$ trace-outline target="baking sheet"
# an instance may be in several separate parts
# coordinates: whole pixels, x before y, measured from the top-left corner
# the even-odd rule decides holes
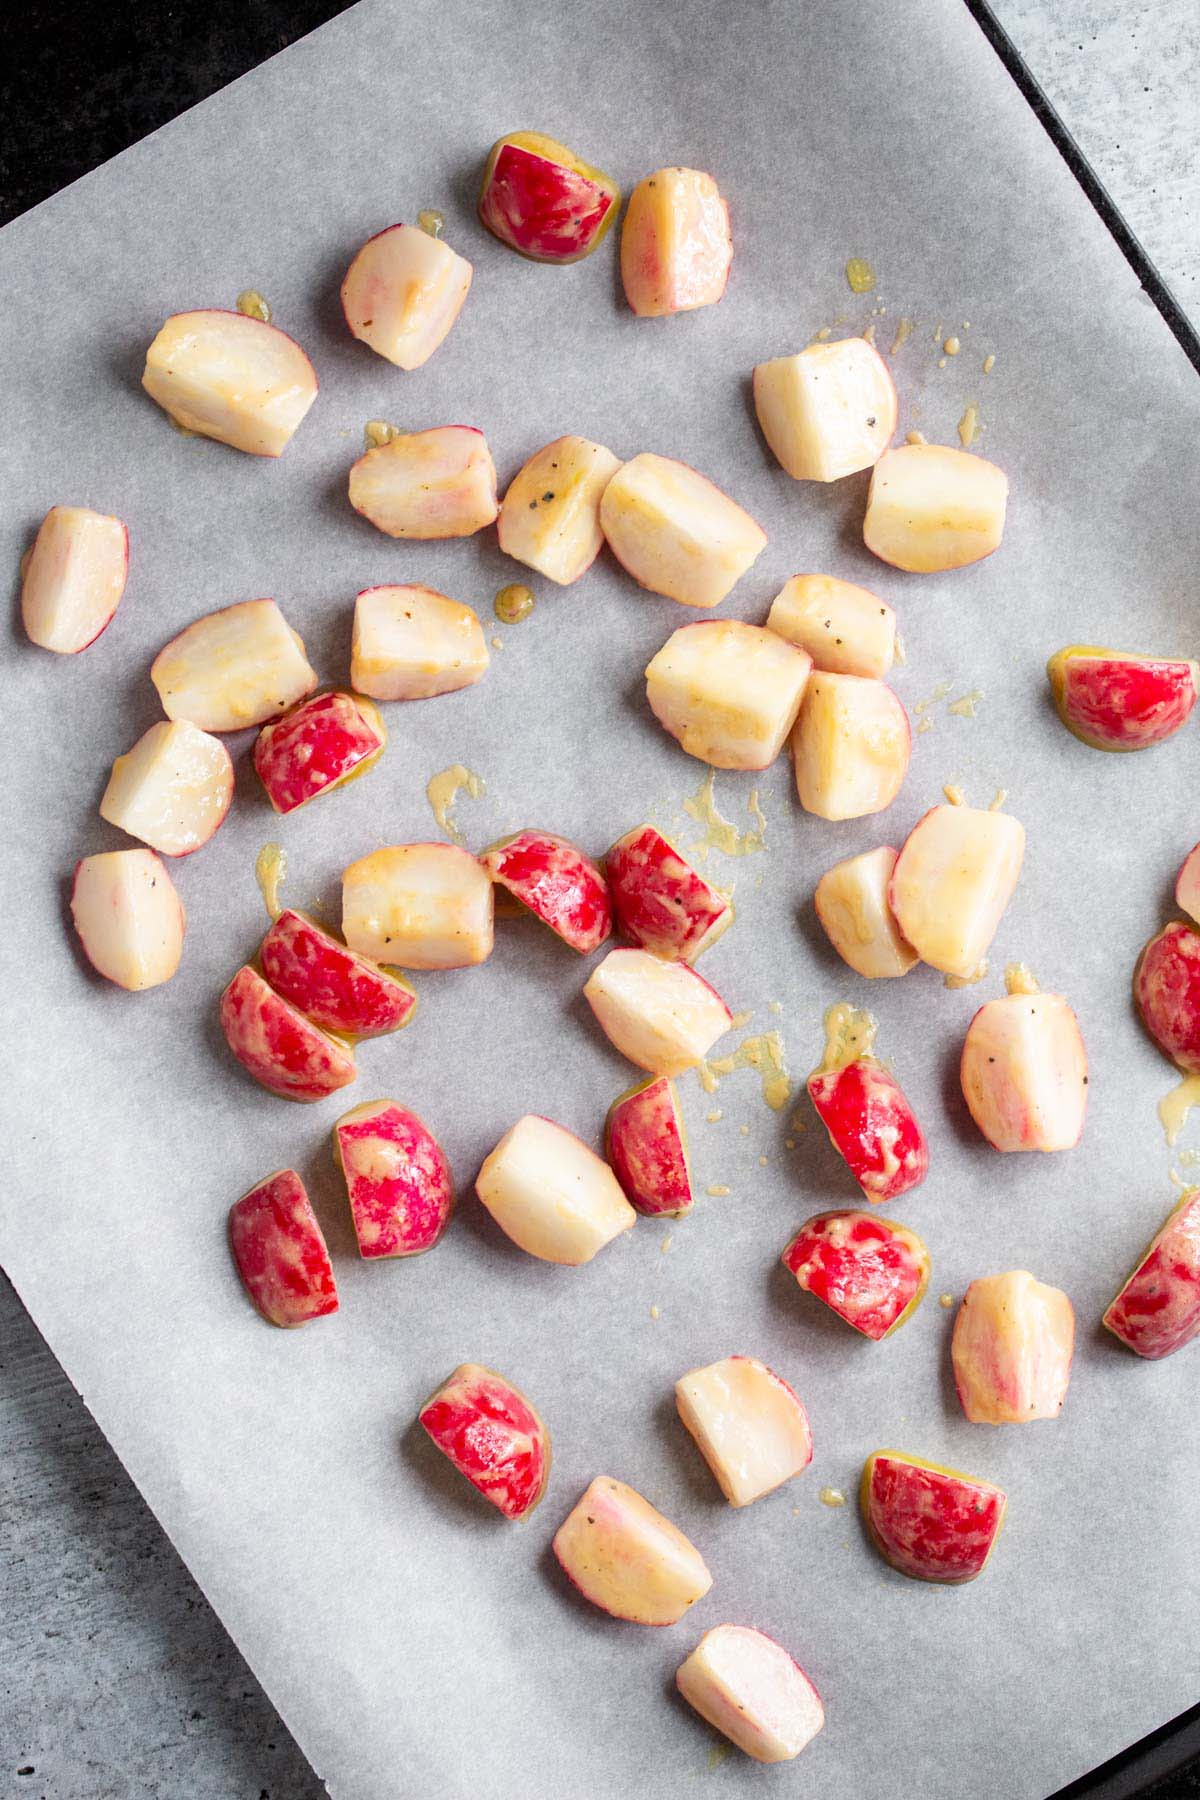
[[[131,524],[133,572],[115,624],[78,660],[33,651],[14,620],[4,646],[7,768],[2,795],[7,1179],[0,1189],[0,1253],[34,1318],[337,1800],[507,1800],[754,1791],[770,1777],[718,1743],[672,1694],[673,1670],[706,1627],[752,1621],[787,1643],[824,1693],[829,1723],[785,1782],[840,1797],[1043,1796],[1194,1701],[1200,1591],[1191,1523],[1200,1444],[1191,1360],[1145,1366],[1103,1337],[1096,1320],[1173,1194],[1155,1104],[1172,1079],[1130,1014],[1133,956],[1164,915],[1176,862],[1196,836],[1194,735],[1145,756],[1106,759],[1073,743],[1052,718],[1040,672],[1047,652],[1074,638],[1169,651],[1191,647],[1200,541],[1193,484],[1200,392],[1186,361],[967,14],[953,1],[743,5],[378,4],[369,0],[0,234],[4,294],[3,555],[10,568],[54,501],[113,509]],[[220,1041],[215,996],[264,928],[251,865],[268,837],[288,846],[290,902],[336,909],[341,866],[379,844],[433,835],[425,782],[459,760],[486,777],[486,797],[458,810],[471,844],[537,822],[599,850],[645,815],[669,827],[704,775],[648,718],[639,670],[688,612],[639,591],[604,558],[577,588],[540,595],[475,690],[388,713],[391,747],[369,778],[279,825],[240,750],[237,807],[210,848],[171,870],[190,914],[184,966],[169,986],[131,998],[89,976],[64,929],[66,879],[77,856],[124,842],[95,813],[110,761],[158,716],[147,664],[167,636],[210,607],[275,595],[325,681],[345,680],[353,593],[375,581],[419,579],[478,605],[520,573],[485,535],[445,546],[392,543],[348,511],[345,473],[371,416],[414,427],[464,420],[485,428],[504,482],[532,449],[563,431],[682,457],[718,481],[766,525],[770,546],[721,611],[757,621],[788,574],[822,568],[871,584],[897,606],[909,657],[894,683],[911,710],[948,682],[887,817],[829,826],[798,811],[784,760],[765,777],[717,776],[717,804],[741,825],[755,783],[768,821],[764,852],[708,866],[737,892],[738,921],[703,966],[752,1031],[779,1028],[799,1078],[818,1056],[825,1005],[864,1001],[933,1145],[929,1180],[895,1210],[931,1245],[930,1296],[896,1340],[870,1347],[797,1293],[776,1259],[799,1222],[855,1194],[814,1120],[797,1141],[745,1071],[710,1097],[682,1081],[701,1201],[675,1226],[647,1222],[575,1272],[526,1259],[492,1227],[470,1192],[479,1160],[520,1112],[545,1111],[596,1143],[607,1103],[633,1076],[589,1021],[580,962],[531,922],[504,923],[486,968],[417,978],[422,1010],[401,1037],[364,1047],[353,1094],[292,1108],[242,1080]],[[752,363],[867,324],[885,349],[915,319],[894,359],[904,430],[949,442],[969,402],[1014,491],[1002,552],[962,575],[917,579],[883,569],[858,543],[865,476],[822,490],[790,483],[761,447],[748,398]],[[621,302],[611,249],[562,271],[525,264],[484,235],[471,216],[481,155],[500,131],[530,124],[561,134],[624,184],[667,160],[711,168],[732,205],[737,256],[725,302],[688,318],[636,322]],[[948,992],[932,971],[867,985],[837,963],[813,920],[812,886],[833,860],[902,834],[951,779],[984,805],[1001,785],[1030,833],[1025,870],[982,987]],[[317,363],[322,395],[279,464],[176,435],[137,387],[146,344],[169,311],[228,303],[253,284]],[[1076,1004],[1093,1062],[1088,1130],[1069,1156],[999,1158],[972,1132],[954,1078],[965,1023],[1017,956]],[[947,1293],[1015,1265],[1067,1289],[1080,1319],[1076,1369],[1063,1418],[1015,1432],[966,1425],[949,1382]],[[713,1592],[669,1632],[618,1625],[568,1594],[547,1550],[553,1528],[596,1472],[629,1480],[689,1532],[715,1573]],[[374,1269],[357,1262],[327,1136],[344,1105],[386,1093],[417,1109],[443,1139],[461,1186],[458,1218],[432,1257]],[[986,1577],[961,1592],[905,1582],[869,1552],[852,1501],[862,1459],[884,1443],[970,1469],[1010,1491],[1009,1521]],[[803,1478],[742,1514],[726,1508],[672,1411],[674,1377],[735,1349],[759,1355],[794,1382],[811,1412],[817,1458]],[[366,234],[432,204],[477,272],[465,313],[429,366],[405,376],[348,339],[336,303],[341,273]],[[510,1373],[552,1424],[555,1467],[542,1509],[517,1529],[490,1515],[411,1423],[426,1392],[468,1357]],[[289,1162],[305,1175],[336,1255],[342,1313],[297,1335],[271,1332],[249,1310],[225,1258],[225,1208],[260,1175]],[[855,298],[841,273],[850,255],[871,260],[879,288]],[[950,714],[946,702],[979,688],[977,717]],[[964,345],[940,367],[936,328]],[[846,1490],[844,1511],[819,1504],[823,1484]]]

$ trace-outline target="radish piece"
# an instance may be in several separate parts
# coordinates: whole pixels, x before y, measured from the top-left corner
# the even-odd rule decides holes
[[[493,887],[476,858],[459,846],[439,842],[386,847],[348,866],[342,877],[342,932],[349,947],[368,957],[405,968],[445,969],[476,965],[490,956],[493,945]]]
[[[551,1458],[550,1433],[524,1395],[501,1375],[478,1364],[461,1364],[422,1406],[418,1417],[429,1437],[456,1469],[510,1521],[526,1517],[542,1499],[549,1476]]]
[[[781,1646],[760,1631],[727,1623],[710,1629],[676,1673],[678,1691],[706,1722],[729,1738],[743,1752],[760,1763],[780,1763],[798,1755],[824,1726],[824,1711],[819,1694],[809,1678]]]
[[[897,415],[896,390],[886,363],[875,348],[860,336],[832,343],[816,342],[799,353],[756,365],[752,376],[756,415],[768,445],[784,470],[795,479],[830,483],[876,464],[895,434]]]
[[[275,812],[287,815],[321,795],[367,772],[381,758],[388,737],[379,714],[371,702],[350,694],[337,692],[317,695],[263,728],[254,747],[254,766]]]
[[[525,830],[487,849],[478,859],[488,875],[552,930],[565,944],[582,955],[591,954],[612,932],[612,912],[607,884],[601,869],[568,840],[540,830]]]
[[[618,561],[643,588],[687,605],[707,609],[722,602],[766,546],[767,538],[758,523],[710,481],[680,461],[645,452],[620,467],[606,486],[600,504],[600,521],[604,536]]]
[[[744,1507],[801,1473],[812,1460],[812,1438],[805,1409],[788,1383],[755,1358],[735,1355],[682,1376],[674,1386],[680,1419],[695,1441],[730,1506]]]
[[[832,577],[812,574],[795,576],[786,583],[772,603],[766,627],[807,652],[816,668],[826,671],[882,680],[894,665],[896,646],[896,617],[892,608],[867,589]]]
[[[410,371],[422,366],[446,338],[462,309],[472,280],[472,265],[445,242],[418,227],[398,223],[375,234],[357,252],[342,283],[341,300],[346,323],[353,336],[398,367]]]
[[[134,993],[159,985],[174,976],[181,958],[187,915],[163,864],[149,849],[137,849],[91,855],[76,863],[70,904],[74,925],[89,961],[101,976]]]
[[[618,925],[630,942],[664,960],[679,960],[691,964],[715,942],[733,920],[733,907],[727,896],[707,881],[668,840],[651,825],[645,824],[628,833],[610,848],[605,859],[605,872]]]
[[[167,319],[148,350],[141,386],[184,429],[221,442],[246,453],[270,457],[280,457],[317,396],[318,384],[311,362],[294,340],[275,326],[236,311],[209,309],[176,314]]]
[[[224,743],[185,720],[153,725],[124,756],[116,758],[99,809],[101,817],[167,856],[185,856],[209,842],[225,818],[233,797],[234,775],[232,761]]]
[[[266,1321],[278,1327],[294,1328],[337,1311],[339,1304],[334,1275],[326,1244],[300,1175],[289,1169],[270,1175],[235,1202],[229,1213],[229,1241],[238,1271],[251,1302]]]
[[[699,1063],[732,1023],[732,1014],[715,990],[684,963],[663,963],[643,950],[619,949],[608,952],[582,990],[603,1030],[620,1053],[652,1074],[677,1075]]]
[[[1102,1318],[1104,1325],[1130,1349],[1143,1358],[1157,1360],[1174,1353],[1200,1335],[1200,1190],[1190,1188],[1184,1194]]]
[[[288,908],[277,915],[260,946],[259,959],[264,977],[273,989],[322,1030],[359,1039],[395,1032],[410,1021],[418,1001],[412,988],[395,973],[352,951],[306,916]]]
[[[428,1251],[441,1239],[454,1207],[453,1179],[445,1152],[419,1117],[389,1100],[363,1103],[341,1116],[333,1127],[334,1158],[345,1180],[359,1252],[364,1259],[403,1258]]]
[[[898,852],[889,845],[839,862],[822,876],[813,895],[817,916],[835,950],[856,973],[871,979],[900,977],[907,973],[920,959],[904,938],[891,911],[888,896]]]
[[[487,670],[490,658],[480,621],[472,609],[429,588],[417,585],[389,585],[363,590],[356,598],[351,657],[351,686],[359,693],[384,701],[424,699],[456,691],[479,681]]]
[[[911,750],[911,732],[906,711],[886,683],[853,675],[814,671],[808,680],[791,740],[797,793],[804,809],[824,819],[837,821],[865,816],[886,809],[898,795],[908,768]]]
[[[289,627],[274,599],[258,599],[235,604],[198,618],[164,646],[152,663],[150,674],[169,720],[185,719],[207,732],[229,732],[262,724],[284,712],[315,689],[318,679],[307,661],[302,639]]]
[[[619,210],[620,192],[609,176],[580,159],[564,144],[539,132],[518,131],[499,138],[490,151],[478,203],[479,220],[495,237],[529,259],[550,263],[571,263],[591,254],[612,226]]]
[[[712,1578],[703,1560],[685,1535],[630,1486],[602,1475],[594,1479],[553,1538],[553,1550],[563,1570],[587,1600],[615,1617],[646,1625],[672,1625],[711,1588]]]
[[[1075,1322],[1072,1304],[1062,1291],[1039,1282],[1027,1271],[1017,1270],[971,1281],[958,1311],[952,1339],[952,1359],[957,1393],[967,1420],[995,1425],[1058,1417],[1062,1409],[1069,1380],[1074,1343]]]
[[[470,536],[497,518],[496,473],[484,434],[474,427],[454,425],[399,435],[371,449],[354,463],[349,474],[349,504],[379,530],[392,537],[423,540]]]
[[[1004,1518],[1007,1497],[1000,1488],[957,1471],[895,1450],[878,1450],[867,1459],[862,1480],[861,1505],[867,1529],[877,1550],[892,1567],[912,1578],[951,1584],[972,1580],[985,1568]]]
[[[863,529],[865,546],[885,562],[905,571],[927,573],[959,568],[986,557],[999,547],[1004,529],[1008,489],[1007,476],[993,464],[967,451],[922,443],[886,450],[873,469]]]
[[[636,1210],[643,1215],[679,1217],[690,1211],[694,1203],[683,1122],[674,1085],[667,1076],[658,1076],[633,1086],[618,1098],[610,1108],[606,1123],[606,1156],[623,1191]]]
[[[233,1055],[256,1081],[278,1096],[307,1103],[322,1099],[355,1080],[356,1068],[352,1048],[321,1030],[281,996],[275,993],[249,964],[238,971],[221,996],[219,1013],[222,1029]]]
[[[633,1225],[637,1219],[609,1166],[568,1130],[546,1119],[528,1114],[511,1127],[484,1161],[475,1185],[478,1198],[507,1236],[525,1252],[544,1261],[571,1266],[585,1264],[602,1248]]]
[[[621,235],[620,266],[625,295],[632,312],[641,317],[669,315],[714,304],[724,295],[733,254],[728,208],[712,176],[694,169],[668,166],[640,180],[629,197]]]
[[[658,720],[688,754],[715,767],[758,771],[774,762],[797,718],[812,668],[809,656],[765,629],[734,620],[697,622],[677,629],[645,668],[648,704]]]
[[[604,541],[600,523],[600,501],[607,484],[621,465],[619,460],[608,448],[579,436],[562,436],[534,453],[520,469],[505,494],[498,518],[498,537],[501,550],[562,586],[576,582],[593,563]]]
[[[1025,842],[1024,827],[1008,814],[953,805],[938,805],[925,814],[906,839],[895,864],[889,890],[889,903],[901,933],[923,961],[944,973],[963,978],[977,976],[1021,872]]]
[[[61,654],[77,654],[100,637],[116,612],[126,584],[129,562],[129,532],[122,520],[84,508],[54,505],[43,520],[22,571],[21,607],[23,626],[32,643]]]

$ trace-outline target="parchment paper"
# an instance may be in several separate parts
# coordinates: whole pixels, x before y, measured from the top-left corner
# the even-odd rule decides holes
[[[1044,1795],[1195,1700],[1198,1640],[1196,1355],[1145,1366],[1102,1336],[1098,1315],[1173,1199],[1155,1105],[1172,1074],[1139,1032],[1127,997],[1134,955],[1162,918],[1177,861],[1197,835],[1195,728],[1148,755],[1106,759],[1069,739],[1047,705],[1044,657],[1073,638],[1166,652],[1194,649],[1200,392],[1184,358],[975,27],[955,0],[742,5],[377,4],[370,0],[3,232],[3,561],[10,569],[52,502],[113,509],[131,524],[133,573],[113,627],[77,660],[33,650],[14,619],[6,646],[3,850],[7,1179],[0,1187],[2,1259],[40,1327],[337,1800],[590,1800],[783,1786],[836,1799]],[[889,815],[831,827],[798,811],[784,758],[764,779],[720,775],[716,799],[740,824],[755,780],[769,821],[765,853],[709,867],[736,886],[737,923],[702,965],[733,1006],[782,1031],[796,1076],[816,1061],[827,1003],[863,1001],[933,1143],[929,1181],[892,1211],[926,1235],[935,1263],[929,1298],[894,1341],[870,1346],[797,1292],[777,1256],[804,1217],[856,1195],[814,1119],[794,1150],[747,1072],[709,1098],[683,1081],[700,1204],[671,1231],[648,1221],[576,1272],[533,1262],[503,1240],[471,1193],[477,1163],[519,1113],[544,1111],[596,1143],[607,1102],[635,1077],[589,1020],[580,961],[530,921],[504,924],[487,967],[417,979],[422,1007],[411,1030],[362,1050],[356,1089],[306,1110],[256,1090],[225,1053],[214,1002],[265,926],[251,871],[259,844],[280,836],[293,863],[287,899],[336,911],[340,868],[376,845],[434,835],[424,783],[456,760],[486,776],[487,798],[459,808],[471,844],[537,822],[600,850],[648,813],[669,826],[704,774],[649,719],[639,671],[688,611],[642,593],[606,559],[567,592],[540,581],[534,618],[506,628],[487,680],[465,694],[389,711],[390,749],[369,778],[277,825],[240,748],[237,807],[212,846],[172,870],[190,915],[184,967],[169,986],[132,998],[87,973],[65,927],[64,886],[76,856],[125,842],[95,815],[110,761],[158,716],[147,665],[165,638],[202,611],[262,593],[277,597],[326,681],[345,682],[353,594],[371,582],[418,579],[478,605],[520,573],[493,538],[421,547],[390,542],[348,510],[345,477],[370,416],[414,427],[466,420],[486,429],[504,482],[531,450],[564,430],[685,458],[765,523],[771,544],[722,611],[758,621],[786,576],[812,568],[867,582],[897,605],[909,658],[894,680],[905,702],[984,690],[975,719],[936,709]],[[1000,554],[960,576],[902,577],[866,556],[858,537],[866,480],[797,486],[767,458],[748,401],[752,363],[868,322],[886,349],[902,314],[918,322],[894,359],[905,429],[948,442],[968,401],[1013,485],[1010,526]],[[500,131],[530,125],[560,134],[629,185],[664,161],[712,169],[732,207],[737,253],[725,302],[688,318],[638,322],[620,300],[612,250],[560,271],[526,264],[482,234],[471,210],[481,156]],[[903,833],[951,779],[984,805],[1000,785],[1030,834],[1026,866],[982,987],[948,992],[932,970],[872,986],[838,964],[812,917],[812,886],[832,861]],[[146,344],[170,311],[230,303],[253,284],[318,365],[321,398],[279,464],[176,435],[137,387]],[[998,1157],[974,1132],[958,1098],[956,1060],[967,1020],[1017,956],[1077,1006],[1093,1064],[1086,1137],[1070,1155]],[[999,1431],[964,1423],[948,1375],[949,1310],[971,1277],[1021,1265],[1069,1291],[1080,1319],[1077,1364],[1061,1421]],[[596,1472],[630,1480],[693,1536],[716,1576],[712,1593],[672,1631],[618,1625],[567,1594],[548,1538]],[[460,1212],[441,1247],[409,1265],[357,1261],[327,1135],[345,1105],[386,1093],[419,1110],[447,1145],[460,1186]],[[991,1568],[967,1590],[927,1588],[890,1573],[864,1543],[853,1499],[862,1459],[893,1444],[1002,1482],[1011,1512]],[[714,1738],[672,1695],[673,1670],[706,1627],[753,1621],[791,1648],[826,1696],[828,1726],[789,1775],[710,1757]],[[727,1509],[672,1411],[676,1375],[734,1350],[758,1354],[794,1382],[811,1412],[817,1459],[803,1478],[743,1513]],[[406,377],[348,338],[336,302],[341,273],[366,234],[433,204],[477,272],[465,313],[428,367]],[[541,1511],[514,1529],[478,1501],[411,1423],[425,1393],[468,1357],[510,1373],[552,1424],[555,1471]],[[247,1307],[224,1249],[226,1207],[259,1176],[288,1163],[304,1173],[336,1254],[342,1313],[294,1335],[271,1331]],[[851,255],[875,265],[877,293],[853,297],[841,271]],[[964,345],[939,368],[936,328]],[[844,1511],[817,1502],[822,1484],[846,1490]]]

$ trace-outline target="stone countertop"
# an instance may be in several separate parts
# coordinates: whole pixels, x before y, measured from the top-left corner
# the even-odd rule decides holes
[[[39,1800],[315,1800],[326,1794],[8,1286],[0,1277],[0,1507],[6,1550],[0,1569],[0,1794]],[[1200,15],[1193,0],[992,0],[995,12],[1190,319],[1200,328],[1200,154],[1197,149],[1196,96],[1200,89]],[[94,71],[78,65],[69,90],[89,93],[88,123],[77,130],[73,166],[56,131],[59,159],[30,155],[28,178],[11,139],[0,169],[15,211],[60,183],[215,88],[335,10],[336,6],[261,5],[242,9],[238,26],[213,31],[183,63],[171,58],[158,103],[122,97],[123,57],[140,67],[153,34],[155,7],[144,7],[110,46],[108,66],[89,88]],[[63,38],[45,33],[47,7],[29,14],[43,36],[26,68],[38,74],[52,54],[61,86]],[[1152,1800],[1200,1800],[1200,1768],[1155,1785]]]

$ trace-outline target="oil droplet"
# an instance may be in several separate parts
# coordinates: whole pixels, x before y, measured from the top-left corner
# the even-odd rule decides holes
[[[657,1320],[660,1316],[660,1309],[656,1304],[652,1304],[649,1309],[650,1316],[653,1320]]]
[[[1037,995],[1040,991],[1038,983],[1031,969],[1023,962],[1014,962],[1006,965],[1005,972],[1005,982],[1008,995]]]
[[[943,985],[948,989],[955,990],[977,984],[987,976],[989,968],[988,960],[984,957],[974,971],[966,975],[945,974]]]
[[[928,443],[928,440],[923,432],[918,429],[912,429],[906,435],[906,443],[910,445],[924,445]]]
[[[747,1138],[750,1134],[750,1126],[747,1124],[743,1124],[739,1126],[739,1135]]]
[[[723,1110],[718,1108],[711,1111],[706,1114],[706,1121],[712,1123],[720,1121],[723,1117]]]
[[[462,836],[451,814],[460,793],[464,793],[471,799],[479,799],[485,793],[485,782],[481,777],[459,762],[433,775],[427,784],[426,795],[435,818],[442,831],[455,843],[462,843]]]
[[[903,315],[898,323],[897,329],[891,347],[891,354],[895,354],[903,345],[911,334],[913,326],[913,320]]]
[[[850,258],[845,265],[845,277],[852,291],[857,294],[863,294],[872,291],[876,285],[876,274],[869,262],[860,258]]]
[[[707,1187],[706,1192],[708,1196],[718,1198],[728,1197],[731,1191],[728,1186],[721,1184],[713,1184]]]
[[[730,1756],[732,1749],[732,1743],[716,1743],[709,1748],[707,1759],[707,1765],[710,1770],[719,1767]]]
[[[944,1293],[939,1296],[939,1305],[947,1310],[954,1305],[954,1296],[949,1293]]]
[[[932,730],[934,723],[932,716],[926,716],[920,720],[916,728],[916,735],[922,735]]]
[[[769,1163],[769,1158],[764,1154],[759,1156],[758,1161],[760,1166],[766,1167]]]
[[[943,786],[943,793],[947,803],[958,808],[967,804],[964,790],[958,784],[948,783]]]
[[[1200,1074],[1194,1073],[1185,1076],[1158,1104],[1157,1112],[1169,1147],[1174,1147],[1186,1123],[1191,1110],[1200,1107]]]
[[[494,598],[493,608],[496,618],[507,624],[516,624],[529,617],[535,607],[535,598],[529,587],[523,584],[509,584],[499,589]]]
[[[755,824],[743,832],[721,814],[716,805],[714,794],[715,769],[711,769],[696,793],[683,801],[683,811],[705,827],[705,837],[687,848],[710,847],[725,855],[739,857],[765,849],[766,820],[759,803],[758,788],[751,789],[746,808]]]
[[[784,1011],[783,1004],[777,1000],[771,1000],[767,1005],[768,1012],[776,1015],[780,1014]]]
[[[945,354],[950,357],[957,356],[961,349],[961,343],[958,337],[953,335],[946,338],[942,347]]]
[[[672,1240],[672,1235],[668,1233],[662,1240],[660,1246],[660,1251],[664,1254],[668,1252],[671,1246]]]
[[[1007,798],[1007,790],[1003,788],[997,788],[992,801],[989,806],[988,811],[995,812],[1001,810]]]
[[[732,1015],[730,1022],[730,1029],[740,1029],[749,1022],[753,1015],[753,1010],[745,1010]]]
[[[254,289],[246,289],[239,293],[236,300],[236,309],[242,315],[253,318],[265,323],[270,323],[272,316],[270,305],[262,294]]]
[[[971,448],[978,434],[980,427],[979,410],[973,402],[966,407],[958,423],[957,429],[960,442],[964,448]]]
[[[948,695],[950,688],[950,682],[945,680],[938,683],[929,697],[915,701],[912,707],[913,714],[919,717],[928,712]]]
[[[984,697],[982,690],[974,689],[948,704],[948,712],[957,716],[973,718],[977,715],[978,706]]]
[[[791,1082],[787,1067],[782,1037],[777,1030],[746,1038],[731,1055],[709,1060],[701,1066],[713,1086],[708,1087],[702,1075],[702,1083],[709,1092],[714,1091],[718,1080],[742,1068],[752,1068],[761,1075],[763,1100],[772,1111],[780,1111],[787,1105],[791,1095]]]
[[[807,1129],[807,1120],[805,1116],[803,1101],[795,1109],[787,1128],[798,1136],[803,1135]]]
[[[367,422],[364,428],[364,443],[367,450],[380,447],[401,435],[399,428],[384,420],[374,419]]]
[[[990,374],[995,366],[996,358],[994,353],[989,353],[985,358],[982,365],[982,370],[985,375]]]
[[[844,1492],[837,1488],[827,1486],[821,1488],[818,1496],[822,1504],[831,1508],[840,1508],[846,1504],[846,1498]]]
[[[864,341],[873,346],[875,345],[876,333],[876,328],[874,322],[869,322],[864,328],[860,335]]]
[[[425,233],[435,238],[439,238],[444,227],[445,221],[444,215],[439,209],[423,209],[418,212],[418,226]]]
[[[825,342],[829,340],[832,334],[832,328],[828,326],[823,326],[816,331],[813,335],[812,342]]]
[[[824,1016],[826,1039],[820,1067],[821,1072],[836,1071],[855,1061],[872,1054],[878,1023],[868,1011],[857,1008],[846,1002],[839,1002],[829,1007]]]
[[[255,862],[255,878],[269,917],[273,921],[279,917],[282,908],[279,898],[279,889],[287,875],[287,855],[282,845],[277,842],[269,842],[260,849]]]
[[[796,1148],[796,1139],[793,1137],[789,1137],[785,1139],[785,1149],[792,1150]]]
[[[503,641],[499,636],[494,636],[491,640],[492,648],[499,649],[503,648]]]

